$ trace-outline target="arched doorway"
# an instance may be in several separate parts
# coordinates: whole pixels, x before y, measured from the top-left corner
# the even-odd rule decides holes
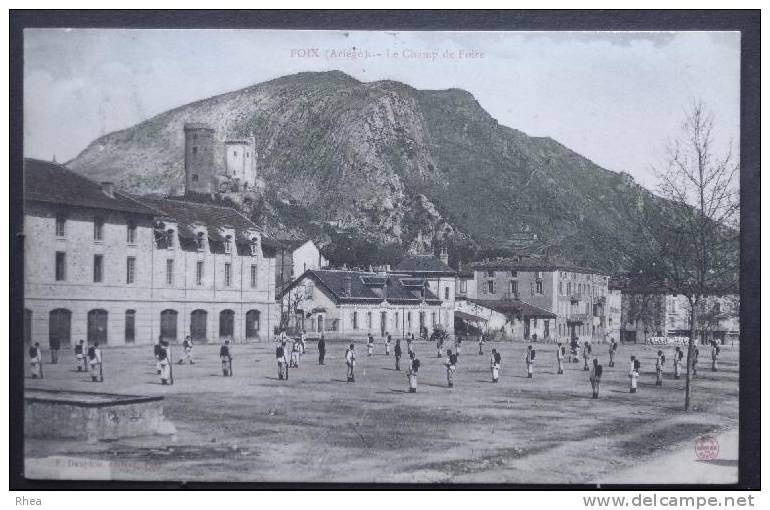
[[[190,328],[190,334],[193,341],[206,341],[207,337],[207,312],[204,310],[198,309],[200,310],[195,310],[191,313]]]
[[[95,309],[88,312],[87,325],[87,341],[89,344],[98,343],[103,345],[108,343],[108,311],[101,309]]]
[[[124,330],[125,336],[125,344],[133,344],[135,341],[135,323],[136,311],[131,309],[125,311],[125,326]]]
[[[220,312],[219,325],[219,334],[220,338],[225,339],[232,339],[234,334],[234,310],[223,310]]]
[[[246,315],[246,339],[253,339],[259,337],[260,321],[260,312],[257,310],[249,310]]]
[[[160,334],[163,339],[169,341],[177,339],[177,326],[178,312],[175,310],[168,309],[161,312],[161,325]]]

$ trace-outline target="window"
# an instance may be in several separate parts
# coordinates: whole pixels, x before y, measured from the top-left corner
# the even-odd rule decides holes
[[[193,341],[205,341],[207,337],[207,311],[199,309],[191,312],[190,321],[190,335]]]
[[[103,281],[103,255],[94,255],[93,262],[93,281],[98,283]]]
[[[127,233],[126,242],[129,244],[135,244],[136,242],[136,231],[137,227],[135,223],[131,222],[130,221],[127,225]]]
[[[487,284],[487,292],[491,294],[495,293],[494,292],[494,282],[492,281],[488,281]]]
[[[354,330],[357,330],[358,328],[358,314],[355,310],[352,315],[352,326]]]
[[[518,276],[518,272],[514,270],[512,270],[511,269],[510,274],[512,278],[517,278]]]
[[[196,174],[192,174],[192,182],[198,182],[198,175]]]
[[[177,321],[178,313],[177,311],[168,309],[161,312],[161,319],[160,334],[161,338],[168,340],[177,340]]]
[[[258,337],[258,333],[260,329],[260,312],[257,310],[249,310],[246,314],[246,338],[254,338]]]
[[[510,293],[514,296],[518,294],[518,281],[516,280],[511,280],[510,283]]]
[[[134,343],[135,339],[135,317],[136,313],[135,310],[127,310],[125,313],[125,343],[130,344]]]
[[[536,328],[537,328],[538,324],[538,320],[539,319],[535,318],[533,320],[533,327]]]
[[[309,282],[305,285],[304,289],[304,293],[305,299],[312,299],[314,290],[314,285],[310,282]],[[251,266],[254,267],[256,266]]]
[[[230,263],[225,263],[224,268],[225,275],[224,276],[224,283],[226,287],[230,287],[232,282],[231,265]]]
[[[197,155],[198,149],[197,147],[192,147],[192,153],[193,155]]]
[[[228,235],[225,239],[224,244],[224,250],[226,254],[228,254],[232,253],[232,237]]]
[[[219,327],[219,334],[220,338],[232,338],[234,334],[234,318],[235,312],[232,310],[223,310],[220,312]]]
[[[463,293],[467,293],[467,281],[463,279],[463,280],[460,281],[460,292]]]
[[[204,262],[202,261],[197,261],[196,264],[196,285],[200,286],[203,285],[204,271]]]
[[[174,247],[174,231],[170,228],[166,233],[167,248],[169,249],[173,249]]]
[[[543,281],[541,280],[537,280],[536,283],[536,293],[540,295],[544,294],[543,293]]]
[[[412,326],[412,316],[411,312],[408,312],[407,315],[407,321],[408,329],[411,330]]]
[[[563,295],[563,283],[561,280],[559,283],[559,294],[562,295]]]
[[[197,250],[202,252],[205,248],[205,236],[203,232],[198,232],[196,238]]]
[[[55,233],[56,237],[64,237],[66,234],[65,226],[66,228],[66,217],[62,214],[56,215]]]
[[[719,314],[721,313],[721,303],[719,302],[715,302],[714,305],[713,309],[714,313]]]
[[[258,272],[257,265],[251,265],[250,272],[250,276],[251,288],[256,288],[257,286],[258,276]]]
[[[445,287],[444,298],[445,300],[449,300],[450,298],[450,289],[447,285],[447,287]]]
[[[71,311],[66,309],[53,309],[49,314],[49,345],[52,340],[59,343],[60,347],[70,345],[71,339]],[[30,314],[30,324],[25,324],[25,336],[31,330],[26,326],[31,326],[31,311]],[[28,310],[25,310],[25,320],[27,316]]]
[[[258,245],[256,241],[254,240],[253,240],[250,245],[250,255],[253,256],[257,256],[258,252]]]
[[[94,217],[94,241],[99,242],[103,240],[103,229],[104,223],[103,219],[99,217]]]
[[[97,342],[101,344],[107,344],[108,334],[108,311],[101,309],[96,309],[88,312],[87,317],[87,342],[90,344]]]
[[[127,257],[126,276],[126,284],[133,284],[135,281],[135,267],[136,257]]]
[[[65,252],[56,252],[55,259],[55,281],[62,281],[66,280],[66,256]]]
[[[166,264],[166,284],[169,286],[173,285],[174,281],[174,259],[167,259]]]
[[[371,312],[367,312],[367,329],[370,330],[371,330],[372,326],[372,314]]]

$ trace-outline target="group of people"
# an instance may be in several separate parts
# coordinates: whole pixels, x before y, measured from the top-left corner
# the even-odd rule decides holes
[[[77,372],[89,372],[92,382],[104,382],[102,351],[99,347],[99,342],[94,342],[93,346],[87,346],[82,338],[75,346],[74,350],[75,358],[75,368]],[[31,374],[32,378],[44,379],[42,351],[38,342],[29,348],[29,353],[31,368]],[[52,356],[52,364],[58,363],[58,354]]]

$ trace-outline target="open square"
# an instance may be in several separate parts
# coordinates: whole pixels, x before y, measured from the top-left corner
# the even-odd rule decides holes
[[[91,383],[86,373],[76,373],[71,352],[65,352],[58,365],[45,364],[45,380],[26,379],[27,387],[164,396],[165,417],[177,428],[174,436],[152,436],[93,442],[28,439],[26,445],[27,477],[51,472],[51,465],[72,464],[76,469],[55,472],[111,479],[334,482],[616,483],[631,475],[639,483],[731,481],[737,480],[737,453],[723,443],[719,458],[698,462],[695,449],[697,438],[735,430],[738,422],[738,345],[724,347],[719,372],[710,372],[710,362],[703,355],[694,385],[692,411],[682,411],[684,379],[674,380],[669,360],[662,388],[654,385],[655,346],[620,345],[614,369],[607,366],[606,344],[593,346],[605,368],[598,401],[593,399],[584,363],[565,364],[565,375],[556,375],[555,344],[538,344],[534,378],[526,379],[525,343],[493,343],[484,346],[484,355],[478,355],[478,345],[465,342],[452,389],[447,388],[443,356],[439,360],[433,343],[416,342],[417,357],[421,360],[418,393],[408,394],[405,373],[394,370],[394,356],[385,356],[382,340],[376,340],[374,357],[367,357],[364,343],[357,343],[356,382],[345,382],[344,343],[328,343],[325,366],[318,365],[315,343],[311,341],[298,369],[291,369],[288,381],[278,381],[273,343],[234,345],[233,377],[222,377],[217,345],[196,345],[193,350],[194,365],[174,365],[175,385],[163,386],[157,376],[151,346],[111,348],[104,351],[105,383]],[[627,373],[629,356],[641,357],[639,392],[630,395]],[[492,385],[489,364],[492,347],[503,354],[500,382]]]

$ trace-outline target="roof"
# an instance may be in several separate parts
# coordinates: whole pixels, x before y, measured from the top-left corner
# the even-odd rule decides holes
[[[280,239],[279,241],[281,245],[290,251],[294,251],[300,247],[308,242],[313,242],[309,239]]]
[[[513,314],[522,317],[529,317],[551,319],[558,317],[554,313],[521,300],[488,300],[468,299],[468,301],[480,306],[482,306],[504,314]]]
[[[439,259],[433,255],[413,255],[404,257],[394,269],[395,271],[413,273],[437,273],[449,275],[456,275],[455,270],[450,267]]]
[[[619,290],[625,294],[677,294],[686,291],[686,286],[679,286],[665,278],[658,278],[652,275],[644,274],[621,273],[609,277],[608,290]],[[738,283],[726,281],[728,282],[721,282],[713,283],[704,289],[704,294],[710,296],[720,296],[733,294],[737,294],[740,292]]]
[[[178,233],[180,237],[194,239],[194,225],[205,225],[210,242],[219,243],[224,241],[218,229],[227,228],[236,230],[234,241],[239,244],[249,243],[245,231],[257,231],[261,233],[261,241],[263,246],[275,248],[281,245],[274,239],[261,232],[261,229],[242,214],[233,208],[184,200],[143,196],[133,198],[140,203],[155,211],[156,216],[168,218],[178,223]]]
[[[92,208],[148,215],[154,215],[155,211],[139,203],[130,196],[117,191],[108,194],[100,184],[74,172],[60,164],[25,157],[24,164],[24,200],[34,201],[78,207]]]
[[[505,270],[528,271],[540,271],[547,272],[560,270],[580,273],[606,275],[606,273],[600,270],[587,267],[579,266],[563,259],[531,256],[518,256],[514,257],[500,258],[470,263],[470,267],[475,270]]]
[[[462,311],[456,310],[454,313],[454,317],[463,320],[473,322],[487,322],[487,320],[479,316],[468,313]]]
[[[378,303],[385,301],[392,303],[420,303],[422,299],[431,304],[440,304],[441,300],[424,285],[426,281],[421,279],[422,284],[416,286],[407,284],[413,284],[414,278],[408,278],[404,275],[394,274],[385,274],[362,271],[336,270],[308,270],[280,293],[284,295],[306,278],[312,279],[318,286],[324,290],[335,303],[352,302],[367,302]],[[350,282],[350,295],[346,294],[345,290],[347,278]]]

